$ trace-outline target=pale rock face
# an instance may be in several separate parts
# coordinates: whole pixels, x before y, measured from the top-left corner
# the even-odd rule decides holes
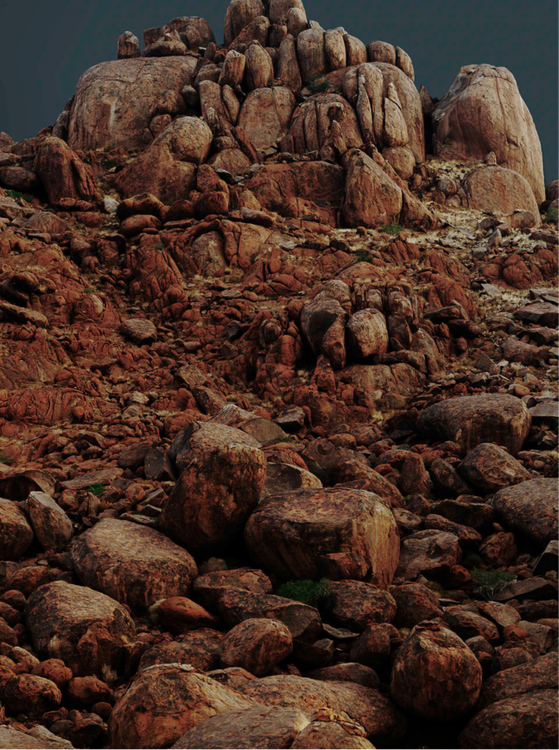
[[[227,9],[224,26],[224,45],[229,46],[249,23],[259,16],[264,15],[264,6],[261,0],[232,0]]]
[[[301,154],[311,151],[320,150],[327,141],[333,138],[333,123],[339,123],[344,141],[347,148],[358,148],[362,145],[363,141],[355,112],[344,98],[335,94],[317,94],[296,108],[292,119],[290,133],[293,138],[295,152]]]
[[[403,200],[402,191],[386,174],[381,167],[363,152],[354,149],[348,156],[346,163],[346,191],[344,205],[344,217],[348,226],[381,226],[395,222],[402,208]]]
[[[389,83],[388,88],[387,95],[384,101],[384,140],[387,146],[392,147],[406,145],[409,140],[406,121],[404,117],[403,110],[397,91],[393,83]]]
[[[260,45],[255,43],[250,45],[245,55],[246,61],[246,65],[245,78],[247,87],[249,91],[266,87],[270,85],[273,79],[273,63],[271,58],[267,51]]]
[[[295,39],[290,33],[283,40],[280,45],[277,66],[277,76],[284,84],[287,88],[296,93],[300,91],[302,87],[302,83],[301,74],[297,57],[297,47]]]
[[[128,149],[145,147],[143,135],[157,111],[162,92],[169,91],[179,94],[182,88],[193,83],[199,62],[195,57],[185,56],[180,58],[144,58],[121,60],[101,63],[87,70],[79,80],[71,112],[68,131],[68,143],[71,149],[109,149],[121,146]]]
[[[381,312],[371,309],[366,309],[353,314],[347,324],[346,328],[348,339],[348,351],[355,361],[362,361],[375,354],[382,354],[388,350],[389,337],[385,317]]]
[[[531,186],[538,204],[545,200],[545,188],[541,144],[531,115],[521,96],[514,76],[505,68],[482,64],[463,67],[445,97],[438,103],[432,116],[435,129],[434,143],[436,152],[441,158],[463,160],[484,160],[490,152],[495,152],[498,165],[519,172]]]
[[[534,223],[537,227],[541,223],[538,204],[528,180],[516,171],[495,165],[481,167],[473,171],[466,179],[464,185],[469,207],[475,209],[500,214],[510,220],[516,210],[529,211],[534,215]]]
[[[326,72],[326,61],[324,37],[324,32],[318,29],[311,28],[300,33],[297,37],[297,50],[302,79],[304,83],[310,81],[317,76]]]
[[[344,68],[348,65],[346,47],[343,34],[337,30],[327,30],[324,35],[325,53],[329,69],[334,70]]]
[[[293,93],[287,87],[276,87],[272,88],[260,88],[253,91],[248,95],[243,104],[240,112],[238,124],[244,131],[254,146],[258,149],[264,149],[272,146],[287,132],[296,103]]]

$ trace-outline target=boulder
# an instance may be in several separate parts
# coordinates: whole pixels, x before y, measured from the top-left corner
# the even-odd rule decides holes
[[[137,674],[120,700],[114,706],[109,723],[110,743],[112,747],[127,748],[168,748],[189,730],[213,716],[230,711],[251,709],[258,706],[258,702],[233,690],[198,672],[188,665],[164,664],[146,668]]]
[[[146,47],[163,38],[168,34],[181,40],[189,49],[193,47],[196,52],[201,47],[206,47],[215,41],[215,36],[210,26],[206,20],[197,16],[182,16],[173,19],[161,27],[155,27],[144,30],[143,36]]]
[[[484,493],[496,492],[501,489],[531,479],[531,474],[520,462],[508,454],[506,450],[492,443],[482,443],[472,450],[462,462],[459,467],[459,472],[468,482],[477,487]]]
[[[56,710],[62,702],[62,693],[55,683],[40,676],[28,674],[15,674],[5,680],[0,687],[0,698],[5,709],[9,715],[16,716],[23,713],[30,718],[37,718],[46,712]]]
[[[0,727],[0,748],[7,750],[15,750],[32,749],[41,750],[74,749],[72,743],[53,734],[43,726],[37,725],[27,732],[22,731],[2,724]]]
[[[68,146],[74,150],[126,148],[130,150],[145,147],[144,131],[158,112],[162,92],[170,92],[178,97],[182,88],[194,82],[199,61],[196,57],[187,56],[179,58],[142,58],[112,61],[99,64],[86,71],[79,80],[71,111],[68,134]]]
[[[364,729],[357,723],[348,721],[334,712],[324,709],[314,712],[312,722],[298,734],[290,748],[303,748],[307,750],[311,748],[371,748],[375,748],[364,736]]]
[[[521,97],[515,78],[506,68],[482,64],[464,66],[447,93],[437,105],[432,116],[435,130],[434,141],[436,154],[443,158],[455,160],[484,160],[490,152],[494,152],[498,164],[523,176],[531,186],[538,204],[545,200],[545,188],[541,144],[531,114]]]
[[[186,733],[174,744],[173,748],[239,748],[275,748],[290,747],[298,734],[309,725],[310,719],[306,714],[295,708],[258,706],[254,708],[220,714],[208,719]]]
[[[250,92],[243,104],[239,115],[238,124],[246,134],[256,149],[264,149],[274,146],[278,140],[287,132],[291,121],[291,117],[296,104],[295,98],[290,89],[282,86],[276,86],[272,88],[259,88]]]
[[[73,534],[73,526],[72,522],[65,512],[54,500],[51,496],[43,492],[30,492],[27,502],[27,507],[30,519],[35,535],[43,549],[58,551],[64,549]]]
[[[297,55],[303,83],[311,82],[316,77],[326,72],[326,61],[323,30],[314,28],[310,28],[301,32],[297,37]]]
[[[557,698],[557,690],[536,690],[520,696],[497,701],[475,715],[460,735],[461,748],[552,748],[556,746],[558,729]]]
[[[396,612],[396,603],[392,595],[372,584],[361,581],[332,581],[329,586],[328,595],[329,600],[328,611],[336,622],[343,627],[353,630],[363,631],[370,623],[377,623],[392,622]]]
[[[220,632],[207,628],[202,628],[181,634],[177,640],[164,642],[156,644],[143,653],[138,669],[142,670],[150,666],[164,664],[180,664],[189,665],[202,671],[212,670],[218,667],[224,635]]]
[[[556,689],[558,684],[557,659],[555,653],[549,653],[528,662],[509,669],[505,669],[491,676],[484,682],[479,699],[478,707],[482,709],[497,702],[530,693],[536,690],[551,689]]]
[[[97,202],[101,202],[101,196],[97,188],[93,171],[90,166],[85,164],[68,146],[61,138],[48,137],[43,140],[38,148],[35,160],[35,170],[43,185],[50,204],[57,204],[63,199],[70,199]]]
[[[467,199],[467,204],[470,209],[475,209],[500,215],[506,220],[510,222],[515,211],[530,211],[534,218],[532,225],[537,226],[541,224],[538,204],[528,180],[517,172],[495,165],[490,165],[478,168],[469,174],[464,183],[464,189]]]
[[[0,497],[0,540],[1,558],[4,560],[17,560],[22,557],[33,541],[33,531],[26,517],[15,502]]]
[[[278,664],[291,654],[293,647],[293,639],[290,631],[284,623],[278,620],[253,618],[243,621],[229,631],[224,639],[223,648],[220,659],[222,667],[241,667],[259,678],[266,675]]]
[[[385,318],[382,312],[368,308],[355,313],[349,318],[346,329],[348,355],[355,361],[360,362],[376,354],[383,354],[388,350],[389,336]]]
[[[295,38],[289,33],[282,41],[279,47],[277,66],[277,78],[289,89],[295,93],[299,93],[303,85],[297,57],[297,47]]]
[[[324,576],[333,580],[345,579],[368,580],[380,586],[387,586],[391,581],[398,563],[399,539],[396,522],[387,502],[369,491],[345,489],[306,489],[265,497],[250,517],[245,529],[245,541],[252,555],[261,563],[262,567],[286,579],[318,579]]]
[[[220,597],[230,589],[238,589],[255,593],[268,594],[272,593],[273,588],[270,580],[261,570],[246,568],[239,568],[230,570],[222,570],[206,573],[198,576],[193,585],[193,593],[207,609],[217,613]]]
[[[557,538],[558,532],[558,521],[557,516],[559,504],[559,495],[556,479],[539,477],[500,490],[493,498],[492,505],[499,520],[515,532],[525,536],[542,549],[550,542]]]
[[[426,529],[411,534],[402,540],[400,553],[399,572],[406,580],[413,580],[420,575],[424,575],[428,577],[436,577],[445,576],[453,566],[459,562],[462,555],[458,536],[453,533],[436,529]]]
[[[358,148],[363,144],[363,140],[355,112],[348,102],[342,97],[336,94],[324,94],[315,95],[299,105],[293,114],[290,132],[292,138],[295,153],[303,155],[311,151],[318,151],[334,137],[335,127],[341,129],[345,148]]]
[[[229,4],[226,12],[224,24],[224,46],[229,47],[236,38],[247,25],[256,18],[265,14],[264,4],[259,0],[232,0]]]
[[[169,206],[178,200],[187,198],[195,183],[196,165],[203,163],[208,157],[213,138],[211,130],[203,120],[195,117],[179,117],[156,138],[147,149],[116,176],[115,187],[123,197],[128,197],[143,193],[150,193]]]
[[[160,520],[160,529],[192,550],[210,549],[231,540],[241,531],[248,516],[258,502],[264,485],[266,470],[266,458],[257,441],[240,430],[221,424],[211,423],[193,423],[175,440],[171,451],[178,470],[182,472],[174,489],[165,502]]]
[[[117,49],[117,57],[120,61],[122,59],[139,58],[141,55],[140,46],[138,38],[130,31],[126,31],[118,38]]]
[[[396,603],[396,613],[393,620],[395,626],[401,628],[411,628],[425,620],[430,620],[442,616],[442,611],[439,604],[439,598],[435,592],[423,584],[417,583],[409,583],[391,587],[390,592]]]
[[[82,583],[106,594],[116,600],[136,608],[149,607],[159,600],[188,594],[192,583],[197,574],[196,564],[188,552],[154,529],[124,520],[105,518],[97,523],[94,527],[77,537],[72,546],[71,553],[74,568]]]
[[[129,647],[135,639],[135,626],[127,611],[117,602],[105,595],[89,588],[60,581],[56,581],[39,587],[29,598],[26,615],[27,625],[35,650],[47,658],[57,658],[62,660],[76,676],[95,674],[107,681],[115,679]]]
[[[531,426],[530,414],[524,402],[513,396],[501,394],[483,394],[471,396],[457,397],[442,401],[423,410],[418,421],[418,427],[423,434],[438,440],[451,440],[458,443],[464,454],[482,443],[491,442],[504,447],[514,456],[520,450]]]
[[[363,152],[356,149],[349,153],[345,160],[346,174],[346,187],[343,214],[346,225],[350,227],[364,226],[369,227],[377,227],[388,224],[396,223],[403,206],[403,198],[402,191],[388,176],[377,163]]]
[[[390,692],[393,699],[404,709],[422,718],[443,721],[457,720],[468,714],[475,707],[482,686],[482,669],[475,655],[457,635],[436,621],[427,621],[414,627],[398,650],[391,673]]]
[[[326,682],[290,675],[278,675],[250,681],[242,689],[243,694],[260,701],[269,706],[280,706],[286,708],[296,708],[308,714],[317,709],[328,708],[347,719],[363,726],[368,737],[390,743],[405,733],[405,719],[389,699],[376,690],[355,683],[341,682]]]
[[[246,65],[245,72],[245,80],[246,88],[250,91],[264,88],[270,86],[274,77],[274,67],[273,62],[268,52],[258,43],[252,43],[248,48],[245,54]]]

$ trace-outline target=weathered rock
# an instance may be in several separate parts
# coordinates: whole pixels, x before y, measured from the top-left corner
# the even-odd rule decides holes
[[[348,156],[346,160],[346,190],[343,211],[346,224],[351,227],[365,226],[370,227],[376,227],[397,222],[403,203],[402,191],[386,174],[379,165],[362,151],[354,150]]]
[[[356,361],[360,362],[376,354],[383,354],[388,350],[389,338],[385,317],[380,311],[372,309],[366,309],[353,314],[348,321],[346,328],[346,333],[348,340],[348,354]]]
[[[439,598],[435,592],[420,583],[410,583],[391,587],[390,592],[396,602],[397,608],[393,621],[395,626],[411,628],[425,620],[430,620],[443,615],[439,605]]]
[[[0,687],[0,698],[8,714],[15,716],[22,713],[30,717],[37,717],[48,711],[56,710],[62,702],[62,694],[58,687],[52,681],[35,675],[24,674],[10,676]]]
[[[144,147],[144,132],[161,103],[161,92],[169,92],[177,97],[177,108],[181,89],[193,83],[198,65],[198,58],[188,56],[180,58],[143,58],[105,62],[91,68],[83,74],[78,84],[69,122],[68,144],[72,150],[124,148],[131,149]],[[180,113],[178,108],[170,114]]]
[[[269,619],[254,619],[246,620],[231,629],[225,638],[221,658],[221,667],[229,667],[238,666],[259,677],[265,676],[278,664],[290,655],[293,645],[291,632],[283,622]]]
[[[227,8],[224,25],[224,43],[227,48],[231,44],[246,26],[253,20],[259,16],[264,15],[264,7],[261,0],[232,0]]]
[[[482,443],[471,451],[460,465],[459,470],[466,480],[486,493],[495,492],[503,488],[531,479],[531,473],[518,461],[511,456],[502,448],[491,443]]]
[[[179,636],[179,639],[154,645],[143,654],[139,665],[140,670],[154,665],[167,664],[179,664],[190,665],[196,669],[206,671],[218,668],[224,635],[218,631],[207,628],[201,628]]]
[[[363,630],[371,623],[391,622],[396,612],[396,603],[391,594],[363,581],[331,581],[328,592],[329,602],[328,609],[334,619],[342,626],[352,630]]]
[[[42,492],[31,492],[27,501],[27,507],[30,519],[35,535],[44,550],[60,550],[64,548],[73,535],[73,524],[65,512],[54,500],[50,495]]]
[[[115,185],[118,190],[125,198],[145,192],[151,193],[163,202],[170,205],[177,200],[187,198],[194,185],[197,164],[203,163],[208,157],[213,135],[207,124],[198,118],[190,117],[179,117],[167,128],[128,166],[118,174]]]
[[[270,86],[273,80],[274,74],[274,69],[273,62],[268,52],[259,43],[253,43],[248,48],[245,54],[246,63],[245,76],[246,87],[251,91],[264,88]]]
[[[531,693],[495,702],[477,714],[470,722],[461,734],[460,739],[462,748],[478,747],[483,748],[530,748],[553,747],[556,743],[557,727],[557,694],[555,690],[537,690]]]
[[[27,519],[15,502],[0,497],[0,542],[1,556],[3,560],[18,560],[27,550],[33,540],[33,531]]]
[[[454,720],[468,714],[476,705],[482,685],[482,668],[473,653],[456,634],[438,623],[428,621],[413,628],[398,651],[392,668],[390,688],[392,698],[403,708],[421,717],[445,721]]]
[[[50,732],[43,726],[37,725],[27,732],[22,731],[8,726],[4,725],[0,727],[0,748],[7,750],[21,750],[26,749],[49,750],[62,749],[67,748],[72,750],[73,746],[71,742],[58,737]]]
[[[534,123],[529,111],[521,97],[514,76],[505,68],[482,64],[463,67],[446,95],[438,104],[433,114],[436,153],[443,158],[483,160],[490,152],[494,152],[498,164],[517,172],[527,179],[533,191],[538,204],[544,200],[545,192],[541,146]]]
[[[540,222],[538,205],[532,189],[527,179],[513,170],[493,165],[479,168],[470,173],[466,179],[464,185],[469,208],[497,213],[510,221],[515,211],[530,211],[534,218],[532,226],[539,226]]]
[[[399,571],[406,580],[413,580],[422,574],[431,577],[438,577],[446,575],[452,566],[458,563],[461,558],[461,551],[458,536],[452,533],[435,529],[426,529],[409,535],[402,541],[400,553]]]
[[[110,597],[88,588],[57,581],[40,587],[29,598],[27,613],[27,625],[36,651],[43,654],[48,658],[61,658],[76,676],[96,674],[107,681],[115,678],[127,650],[135,636],[134,623],[124,608]]]
[[[102,591],[116,600],[134,607],[148,607],[161,599],[188,594],[192,583],[197,574],[197,567],[190,554],[157,531],[128,521],[106,518],[75,539],[71,552],[73,565],[81,581],[86,585]]]
[[[492,501],[492,505],[499,520],[514,531],[523,534],[536,544],[543,549],[547,544],[557,537],[558,529],[557,510],[558,512],[559,495],[556,481],[552,478],[537,478],[522,482],[512,487],[508,487],[497,492]]]
[[[441,440],[451,440],[458,443],[464,453],[483,443],[489,442],[505,447],[513,456],[520,450],[530,428],[531,420],[528,409],[521,400],[513,396],[497,394],[484,394],[477,396],[468,396],[449,399],[430,406],[421,413],[418,422],[419,429],[425,434]]]
[[[271,147],[287,132],[291,121],[291,117],[296,104],[295,99],[290,89],[282,86],[276,86],[272,88],[258,88],[249,94],[242,105],[239,117],[238,124],[244,131],[256,149],[263,149]]]
[[[111,746],[125,748],[159,748],[168,747],[191,729],[211,717],[229,711],[242,710],[256,707],[256,702],[196,671],[192,667],[173,664],[166,664],[149,667],[138,673],[123,696],[113,709],[109,725]]]
[[[150,609],[150,614],[157,614],[157,618],[163,628],[174,634],[180,634],[199,629],[216,627],[218,624],[218,619],[198,604],[187,597],[179,596],[173,596],[159,602]]]
[[[261,701],[269,706],[280,706],[286,708],[296,708],[308,714],[316,709],[326,707],[364,727],[368,737],[389,740],[395,739],[405,731],[405,722],[402,715],[396,709],[390,700],[376,691],[361,685],[344,682],[329,683],[291,675],[280,675],[267,677],[249,682],[242,690],[243,694]]]
[[[378,676],[374,670],[362,664],[351,662],[345,662],[322,668],[309,672],[306,676],[312,679],[330,682],[350,682],[360,684],[375,689],[379,687],[379,680]]]
[[[339,130],[343,139],[344,149],[351,148],[359,148],[363,142],[357,118],[353,109],[344,98],[336,94],[323,93],[316,94],[296,108],[293,114],[290,132],[293,139],[294,152],[301,154],[320,149],[330,142],[336,142],[335,135]]]
[[[193,586],[193,592],[203,605],[213,612],[217,612],[220,598],[222,594],[233,588],[256,593],[267,594],[272,593],[273,588],[270,580],[262,571],[248,568],[237,568],[239,569],[217,571],[200,575],[195,580]]]
[[[557,660],[553,652],[532,660],[525,664],[503,670],[492,676],[484,682],[479,699],[478,707],[482,709],[498,701],[513,698],[537,690],[557,688],[558,679],[557,672]]]
[[[326,72],[326,60],[324,44],[324,33],[321,29],[310,28],[300,33],[297,37],[297,52],[301,76],[304,83],[310,82],[317,76]]]
[[[141,56],[139,41],[137,37],[130,31],[126,31],[118,38],[117,49],[117,55],[118,59],[125,59],[136,58]]]
[[[247,517],[258,502],[264,484],[266,471],[266,457],[259,448],[259,443],[240,430],[216,423],[198,423],[190,426],[174,443],[180,446],[179,452],[175,454],[177,467],[182,473],[173,491],[165,503],[160,521],[161,529],[193,550],[206,549],[232,539],[241,531]]]
[[[174,744],[172,748],[228,748],[233,746],[237,748],[269,748],[292,747],[292,743],[298,734],[310,724],[310,718],[300,710],[288,708],[260,706],[239,711],[230,711],[208,719],[186,733]]]
[[[317,580],[323,576],[333,579],[367,579],[381,586],[389,585],[398,562],[399,542],[395,519],[387,504],[376,495],[360,490],[338,489],[324,490],[300,490],[264,498],[251,516],[245,529],[245,540],[251,552],[261,563],[263,567],[287,579],[293,578]]]
[[[58,138],[48,137],[42,141],[37,151],[35,162],[35,169],[45,189],[50,203],[57,204],[63,199],[75,199],[87,201],[100,202],[101,197],[96,185],[93,170],[80,159],[68,146],[64,141]]]

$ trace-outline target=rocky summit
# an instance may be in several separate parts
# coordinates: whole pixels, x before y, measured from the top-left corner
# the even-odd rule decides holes
[[[0,748],[555,748],[557,729],[558,386],[557,181],[545,186],[539,137],[511,71],[488,64],[466,64],[441,100],[416,87],[411,57],[395,43],[364,40],[308,19],[301,0],[231,0],[219,35],[199,16],[183,16],[144,31],[142,44],[130,30],[115,41],[117,59],[87,69],[57,122],[22,142],[0,132]]]

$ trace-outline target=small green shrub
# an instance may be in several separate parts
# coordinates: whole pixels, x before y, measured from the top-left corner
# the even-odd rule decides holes
[[[317,582],[309,580],[293,581],[282,584],[277,591],[277,595],[303,603],[313,607],[324,606],[329,602],[329,580],[324,578]]]
[[[324,92],[328,90],[330,85],[328,80],[322,76],[323,75],[318,74],[309,79],[305,84],[308,90],[313,94],[320,93]]]
[[[86,488],[86,491],[92,493],[96,495],[99,495],[103,493],[106,489],[106,487],[101,483],[96,482]]]
[[[164,250],[165,248],[165,246],[161,243],[157,243],[154,247],[155,250]]]
[[[493,571],[476,568],[472,572],[472,578],[476,586],[475,592],[487,600],[491,600],[501,591],[511,583],[516,580],[516,576],[508,571],[502,570]]]
[[[374,259],[371,255],[367,250],[362,249],[357,251],[354,255],[354,263],[364,262],[373,263]]]
[[[4,451],[0,452],[0,463],[10,466],[13,462],[13,459],[9,457]]]
[[[558,210],[556,206],[550,206],[546,213],[546,223],[552,223],[557,224],[559,219]]]
[[[382,227],[381,230],[383,232],[395,236],[399,235],[403,228],[400,224],[389,224]]]

